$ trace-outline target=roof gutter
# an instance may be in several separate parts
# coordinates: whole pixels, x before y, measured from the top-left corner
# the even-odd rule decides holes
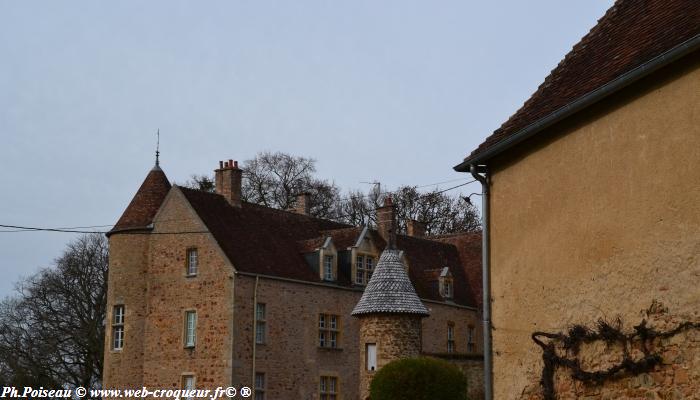
[[[542,130],[580,111],[659,69],[695,51],[700,47],[700,35],[696,35],[671,49],[657,56],[583,96],[529,125],[476,155],[467,157],[463,162],[453,168],[458,172],[470,172],[470,164],[479,165],[533,136]]]

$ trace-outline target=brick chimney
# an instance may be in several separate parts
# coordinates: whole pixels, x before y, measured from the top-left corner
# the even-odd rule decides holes
[[[222,195],[233,207],[241,207],[241,198],[242,170],[238,166],[238,161],[229,160],[227,162],[219,161],[219,168],[215,170],[215,187],[216,193]]]
[[[409,236],[421,238],[425,236],[426,230],[426,224],[413,219],[406,221],[407,229],[407,235]]]
[[[376,212],[377,218],[377,228],[380,235],[389,245],[394,244],[394,237],[396,232],[395,213],[395,208],[391,196],[385,197],[383,206],[378,208]]]
[[[310,214],[310,200],[311,194],[308,192],[304,192],[297,195],[295,204],[294,211],[299,214],[308,215]]]

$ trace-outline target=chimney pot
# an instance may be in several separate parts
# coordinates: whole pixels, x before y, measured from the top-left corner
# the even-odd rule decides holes
[[[223,169],[223,161],[219,161],[219,169]]]
[[[237,168],[238,168],[238,161],[234,161],[234,167]]]

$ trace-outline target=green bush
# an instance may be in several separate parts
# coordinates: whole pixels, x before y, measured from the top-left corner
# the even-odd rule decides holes
[[[467,381],[465,376],[459,368],[444,361],[430,358],[412,358],[393,361],[379,370],[374,377],[370,386],[370,400],[467,400]]]

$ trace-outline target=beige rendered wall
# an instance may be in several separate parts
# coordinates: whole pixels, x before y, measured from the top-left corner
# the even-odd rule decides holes
[[[492,167],[491,221],[494,365],[495,399],[517,399],[526,387],[537,383],[541,374],[541,352],[529,336],[535,331],[559,332],[574,323],[592,324],[597,318],[621,316],[629,329],[641,321],[640,311],[648,308],[654,299],[661,301],[672,314],[697,321],[700,308],[700,109],[700,72],[696,58],[682,61],[683,65],[661,71],[565,125],[554,126],[551,130],[560,134]],[[677,368],[689,368],[684,363]]]

